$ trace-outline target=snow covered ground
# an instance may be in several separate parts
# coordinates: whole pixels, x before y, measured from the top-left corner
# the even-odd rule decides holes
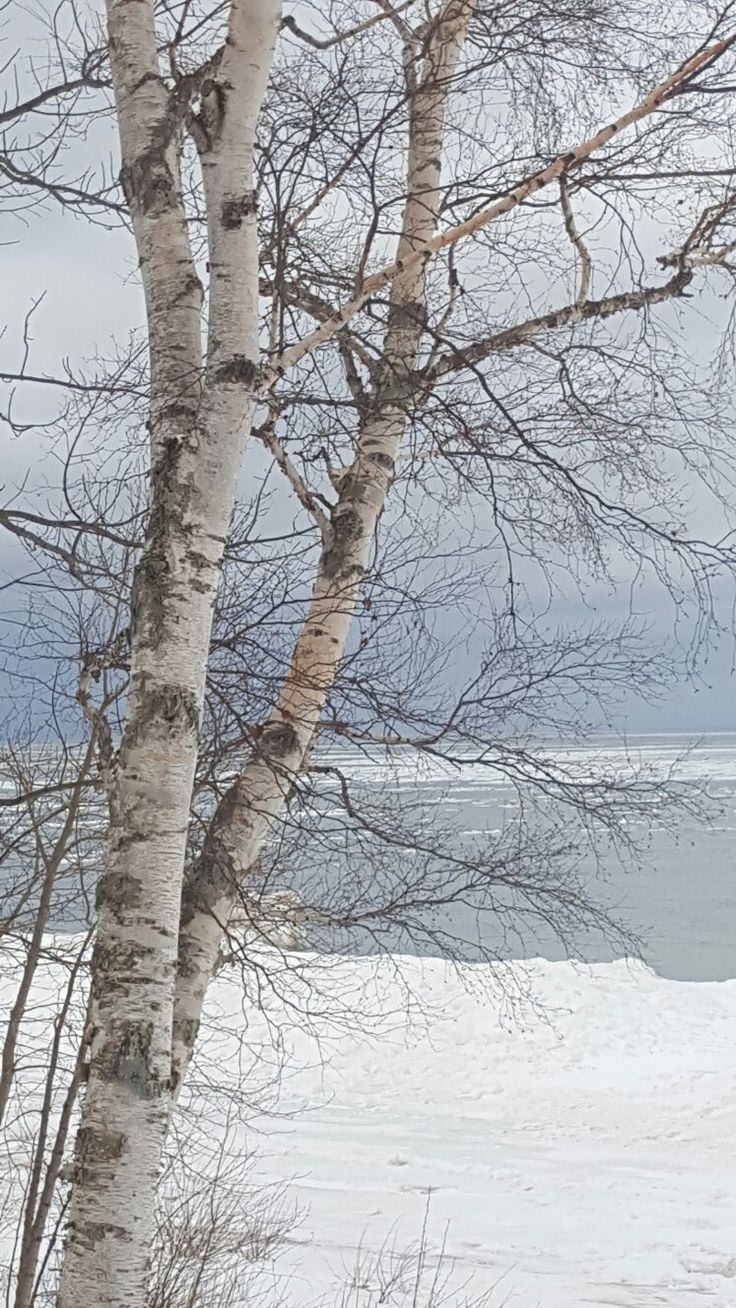
[[[535,961],[525,966],[536,1007],[524,1006],[520,1021],[508,1021],[507,1005],[491,998],[484,967],[452,968],[437,960],[407,959],[351,962],[351,984],[362,986],[365,1010],[387,1014],[382,1033],[344,1035],[335,1016],[314,1018],[315,1035],[305,1036],[276,1001],[269,1005],[284,1043],[286,1076],[280,1101],[294,1116],[277,1124],[262,1123],[260,1175],[273,1180],[288,1177],[306,1216],[278,1270],[290,1280],[281,1302],[304,1303],[318,1290],[334,1305],[347,1272],[384,1244],[405,1247],[419,1236],[429,1195],[428,1236],[434,1251],[445,1245],[456,1288],[447,1303],[465,1302],[468,1275],[476,1293],[497,1286],[492,1302],[522,1308],[580,1308],[597,1305],[734,1308],[736,1294],[736,982],[697,984],[662,980],[638,964],[579,965]],[[234,984],[223,980],[212,1003],[220,1043],[224,1026],[236,1026],[241,1000]],[[425,1025],[402,1012],[408,990],[428,1013]],[[320,988],[328,995],[345,986],[345,963]],[[249,1019],[247,1047],[257,1051],[262,1022]],[[365,1303],[379,1303],[377,1276],[367,1276]]]
[[[360,1264],[362,1289],[349,1299],[351,1305],[412,1304],[412,1297],[380,1297],[381,1276],[370,1255],[383,1248],[383,1276],[394,1263],[389,1253],[416,1243],[426,1216],[429,1254],[445,1249],[443,1308],[456,1308],[495,1286],[489,1303],[517,1308],[582,1308],[593,1305],[733,1308],[736,1301],[736,981],[698,984],[662,980],[636,963],[587,966],[540,961],[513,965],[509,976],[534,995],[513,1017],[482,966],[457,968],[429,959],[316,960],[294,955],[279,981],[284,997],[264,992],[266,1015],[248,1001],[236,971],[221,972],[210,1001],[205,1042],[188,1111],[205,1150],[229,1116],[228,1150],[258,1152],[257,1175],[265,1181],[286,1181],[303,1214],[281,1254],[263,1275],[281,1305],[341,1305],[345,1281]],[[243,1072],[250,1090],[279,1063],[284,1067],[277,1115],[234,1114],[227,1094],[212,1108],[212,1086],[233,1086]],[[353,1005],[365,1014],[360,1032],[347,1016]],[[309,1032],[304,1031],[304,1007],[310,1008]]]

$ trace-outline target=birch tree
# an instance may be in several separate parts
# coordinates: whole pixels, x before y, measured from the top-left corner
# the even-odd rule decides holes
[[[293,651],[291,664],[273,711],[259,733],[257,750],[225,797],[213,819],[200,860],[184,886],[174,1024],[174,1081],[178,1083],[191,1053],[205,992],[239,885],[247,879],[267,833],[305,759],[342,658],[375,533],[394,475],[407,416],[423,387],[447,369],[464,368],[497,348],[504,350],[504,342],[481,342],[457,356],[441,355],[420,371],[419,347],[427,327],[426,264],[432,254],[480,231],[547,186],[561,182],[567,229],[576,233],[565,188],[567,175],[619,133],[650,114],[728,47],[722,42],[687,61],[624,116],[552,162],[473,217],[444,232],[437,233],[444,117],[457,59],[466,40],[474,6],[447,3],[419,36],[397,16],[393,16],[401,38],[408,110],[405,200],[395,259],[382,270],[364,279],[355,295],[306,337],[278,354],[269,375],[273,379],[337,333],[382,287],[389,286],[387,325],[360,419],[351,462],[342,471],[329,520],[317,509],[322,546],[309,610]],[[674,259],[677,271],[667,288],[655,288],[595,306],[598,316],[644,307],[653,299],[679,294],[691,278],[693,261],[684,254]],[[577,319],[587,301],[588,279],[583,246],[583,271],[574,310],[548,319],[549,328]],[[509,337],[509,343],[530,338],[538,327],[530,322]],[[288,457],[277,448],[277,457],[289,473]],[[315,504],[305,487],[302,500]],[[698,258],[726,258],[725,252]],[[572,239],[580,255],[581,241]]]
[[[254,133],[279,19],[277,4],[235,3],[229,12],[227,38],[213,76],[201,77],[199,113],[190,122],[199,154],[208,213],[209,285],[207,358],[201,356],[202,289],[188,237],[181,182],[181,114],[161,72],[153,3],[136,8],[113,1],[107,12],[110,61],[121,147],[121,183],[131,215],[146,299],[151,371],[151,498],[146,540],[133,585],[131,604],[131,666],[127,713],[111,804],[107,865],[100,886],[98,927],[94,953],[90,1072],[77,1148],[77,1171],[59,1303],[76,1304],[91,1296],[101,1304],[142,1304],[153,1228],[156,1185],[170,1105],[171,1026],[182,875],[213,608],[223,546],[231,515],[244,439],[250,423],[258,377],[257,260],[253,166]]]
[[[649,323],[658,308],[679,303],[699,278],[728,276],[733,243],[732,153],[725,106],[733,40],[725,5],[687,53],[676,29],[665,41],[642,25],[627,42],[606,10],[442,0],[433,5],[341,4],[284,17],[277,3],[153,5],[108,0],[105,40],[85,42],[78,71],[4,111],[13,125],[55,106],[58,132],[75,130],[69,99],[107,89],[107,53],[120,141],[120,191],[82,176],[60,183],[40,142],[6,141],[4,173],[11,200],[36,197],[131,223],[147,308],[149,499],[130,600],[128,688],[125,721],[111,784],[106,867],[99,883],[87,1083],[78,1137],[60,1306],[143,1304],[161,1153],[226,927],[325,730],[388,746],[476,748],[496,769],[512,768],[584,813],[582,789],[488,736],[502,641],[448,709],[421,731],[402,721],[366,730],[357,691],[348,728],[333,709],[384,521],[404,478],[427,505],[452,483],[481,498],[510,567],[502,596],[513,661],[521,648],[512,542],[526,534],[529,550],[549,560],[545,529],[601,568],[606,548],[625,552],[674,587],[684,574],[698,585],[705,605],[713,569],[734,564],[728,541],[697,538],[653,504],[657,457],[677,445],[660,427],[658,364],[639,375],[658,397],[647,412],[622,395],[621,362],[606,332],[618,319]],[[250,431],[280,474],[313,539],[311,596],[262,720],[248,724],[247,755],[197,843],[190,826],[201,723],[213,654],[212,621],[246,439]],[[685,218],[653,276],[623,280],[608,262],[598,271],[579,209],[615,212],[619,238],[629,230],[628,195],[642,197],[636,217],[645,226],[653,180],[659,207],[675,186],[689,189]],[[61,551],[70,568],[79,564],[68,538],[93,527],[6,508],[2,524],[32,548]],[[545,679],[557,689],[582,678],[586,660],[568,642],[566,655],[547,643],[547,671],[518,677],[525,694]],[[549,267],[575,272],[574,293],[549,307],[535,275],[521,276],[540,242]],[[706,452],[719,415],[693,414],[664,381],[663,391],[685,429],[681,457],[692,464],[692,430]],[[524,395],[533,423],[498,385],[494,367],[525,373]],[[571,139],[564,119],[581,93],[591,97]],[[26,358],[4,378],[18,385],[37,383]],[[573,353],[593,363],[582,397]],[[488,886],[509,874],[492,858],[482,869]],[[484,139],[491,126],[507,150],[493,159]],[[498,496],[508,467],[517,478],[512,495]],[[492,72],[503,113],[484,94]],[[589,121],[614,100],[618,117]],[[708,148],[718,156],[710,170],[695,156]],[[336,230],[342,239],[326,258],[324,247]],[[562,397],[555,412],[547,369]],[[510,248],[516,270],[504,292]],[[565,90],[568,61],[579,69]]]

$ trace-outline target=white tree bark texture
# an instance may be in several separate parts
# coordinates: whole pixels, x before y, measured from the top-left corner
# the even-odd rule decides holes
[[[108,0],[108,33],[122,156],[121,180],[130,209],[146,302],[151,367],[151,479],[149,524],[134,581],[131,620],[131,673],[126,722],[113,794],[106,866],[99,890],[99,920],[93,960],[93,1006],[89,1074],[77,1144],[69,1223],[59,1297],[60,1308],[142,1308],[154,1222],[154,1206],[160,1159],[171,1106],[171,1037],[182,876],[214,603],[242,454],[259,384],[256,233],[253,168],[254,133],[281,15],[277,0],[233,0],[223,57],[202,89],[198,141],[207,200],[211,274],[206,359],[201,358],[202,291],[189,244],[180,173],[180,115],[158,67],[153,0]]]

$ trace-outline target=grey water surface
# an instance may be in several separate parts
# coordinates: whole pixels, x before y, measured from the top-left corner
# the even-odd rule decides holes
[[[669,814],[639,830],[634,817],[630,834],[643,845],[635,857],[624,861],[604,855],[601,867],[592,856],[582,862],[582,879],[590,888],[590,899],[611,911],[641,942],[641,958],[660,975],[683,981],[719,981],[736,978],[736,733],[713,733],[697,738],[673,734],[629,737],[625,746],[612,738],[600,737],[572,750],[549,749],[582,776],[641,767],[656,776],[674,775],[686,795],[697,796],[698,814],[682,813],[675,823]],[[589,962],[607,962],[629,951],[612,945],[601,930],[577,931],[572,949],[564,946],[544,923],[517,936],[501,933],[492,913],[478,913],[475,908],[455,904],[448,912],[447,929],[464,946],[457,952],[470,961],[484,956],[484,946],[500,957],[544,957],[555,961],[572,955]],[[404,784],[451,820],[460,840],[471,840],[500,831],[517,816],[518,798],[511,785],[491,781],[481,768],[471,767],[467,776],[455,776],[451,769],[437,777],[430,765],[422,778],[413,777]],[[381,786],[381,771],[366,757],[359,760],[345,752],[341,761],[347,774],[365,774],[366,785]],[[411,952],[434,952],[425,942]]]
[[[619,741],[600,737],[574,749],[550,748],[550,753],[579,776],[642,766],[661,776],[673,770],[681,786],[705,797],[700,815],[683,815],[676,827],[668,817],[647,826],[645,848],[632,860],[622,863],[612,857],[599,868],[593,858],[581,865],[582,878],[589,881],[591,898],[602,903],[642,939],[642,958],[661,975],[679,980],[720,981],[736,977],[736,733],[704,735],[693,748],[692,738],[670,735],[630,737],[625,748]],[[361,752],[332,749],[326,760],[373,802],[383,795],[406,796],[437,816],[463,849],[464,842],[493,841],[516,822],[519,799],[513,787],[482,767],[472,766],[459,772],[430,759],[417,766],[415,755],[409,753],[389,770],[384,759]],[[478,911],[478,903],[455,903],[433,913],[433,925],[447,939],[457,940],[457,956],[473,961],[490,951],[499,957],[579,957],[591,962],[606,962],[622,953],[599,931],[579,931],[566,949],[544,923],[517,935],[502,934],[494,912]],[[95,877],[89,870],[99,859],[99,839],[90,836],[89,859],[61,870],[49,927],[60,932],[77,931],[91,919]],[[337,952],[370,952],[376,948],[433,953],[432,933],[407,938],[389,928],[377,938],[336,932],[307,942]],[[11,850],[0,863],[0,917],[4,916],[22,877]],[[309,875],[326,856],[321,843],[305,839],[300,857],[308,889]],[[332,876],[339,880],[340,866],[333,853]]]

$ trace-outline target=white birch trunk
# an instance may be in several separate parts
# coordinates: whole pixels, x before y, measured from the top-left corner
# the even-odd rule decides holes
[[[390,486],[414,386],[412,377],[426,316],[425,261],[411,256],[428,244],[436,228],[440,175],[448,85],[463,46],[473,8],[472,0],[444,0],[410,104],[407,196],[398,248],[381,372],[370,413],[361,426],[354,463],[343,480],[320,561],[310,608],[293,653],[291,666],[276,705],[259,738],[258,749],[225,798],[213,820],[201,861],[184,893],[174,1028],[174,1081],[179,1084],[195,1041],[205,991],[216,963],[222,931],[229,918],[238,884],[245,880],[301,766],[344,652],[372,542]]]
[[[144,1303],[160,1157],[171,1108],[171,1038],[181,887],[213,608],[245,436],[249,428],[258,377],[257,262],[252,161],[255,120],[264,92],[280,15],[277,0],[234,0],[225,52],[202,100],[206,141],[199,143],[206,183],[213,282],[210,301],[209,351],[203,375],[200,346],[202,295],[188,241],[179,174],[180,122],[158,68],[152,0],[107,0],[110,53],[122,151],[122,179],[131,212],[146,298],[151,360],[151,508],[144,549],[135,575],[131,620],[131,678],[127,716],[114,792],[106,869],[99,888],[99,921],[93,963],[93,1022],[89,1079],[77,1141],[69,1225],[59,1299],[60,1308],[140,1308]]]

